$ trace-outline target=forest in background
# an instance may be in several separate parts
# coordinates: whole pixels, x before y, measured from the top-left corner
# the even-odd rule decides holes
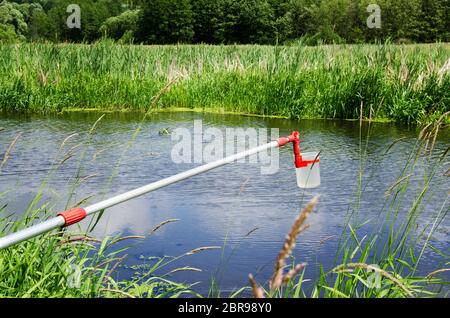
[[[179,43],[194,44],[198,43],[215,44],[285,44],[300,43],[308,45],[339,43],[370,43],[382,41],[392,41],[396,43],[417,43],[450,42],[450,0],[236,0],[37,0],[20,0],[12,1],[0,0],[0,42],[76,42],[90,43],[105,38],[113,39],[119,43],[170,44]],[[371,14],[367,9],[368,5],[376,3],[381,9],[381,28],[368,28],[367,20]],[[67,9],[69,5],[74,3],[80,6],[81,28],[68,28],[67,20],[71,13]]]

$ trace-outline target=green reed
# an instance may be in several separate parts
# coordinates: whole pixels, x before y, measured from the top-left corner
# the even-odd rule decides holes
[[[152,98],[163,85],[174,78],[180,78],[162,97],[158,108],[175,107],[279,116],[290,118],[330,118],[388,120],[414,123],[433,121],[450,109],[450,70],[444,66],[450,55],[450,44],[444,44],[399,46],[390,44],[326,46],[313,47],[297,46],[257,46],[253,45],[225,46],[195,45],[147,46],[124,46],[105,41],[90,45],[64,44],[20,44],[0,46],[0,108],[6,111],[29,112],[57,112],[67,109],[80,108],[146,110]]]

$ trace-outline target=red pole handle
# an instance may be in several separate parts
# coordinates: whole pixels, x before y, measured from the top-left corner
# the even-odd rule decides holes
[[[293,146],[294,157],[295,163],[295,167],[298,168],[305,167],[307,164],[303,162],[300,150],[300,135],[298,131],[295,131],[291,133],[291,136],[293,136],[293,142],[292,140]]]
[[[87,214],[85,210],[82,208],[75,208],[59,213],[58,214],[58,215],[63,217],[65,221],[64,227],[70,226],[71,225],[77,223],[85,218]]]

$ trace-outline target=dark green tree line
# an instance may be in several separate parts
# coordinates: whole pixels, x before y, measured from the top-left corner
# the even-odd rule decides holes
[[[14,1],[0,0],[0,41],[51,41],[92,42],[105,37],[127,43],[165,44],[176,43],[208,43],[213,44],[248,43],[267,44],[284,43],[300,40],[306,44],[333,43],[363,43],[389,40],[401,42],[421,42],[450,41],[450,0],[251,0],[68,0],[20,0]],[[66,8],[70,3],[76,3],[81,7],[82,23],[81,29],[71,29],[66,26],[67,15]],[[367,11],[367,5],[377,3],[381,9],[381,28],[368,28],[367,19],[371,13]]]

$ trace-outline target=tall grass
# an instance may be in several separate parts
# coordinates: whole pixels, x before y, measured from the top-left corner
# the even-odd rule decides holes
[[[174,269],[165,273],[161,272],[170,264],[183,257],[191,255],[192,251],[173,258],[165,257],[155,258],[153,264],[143,264],[132,278],[127,280],[118,280],[116,272],[127,257],[126,251],[131,247],[151,235],[161,227],[173,220],[169,220],[157,226],[146,236],[109,237],[99,240],[84,232],[76,233],[62,230],[45,234],[0,251],[0,297],[152,297],[174,297],[187,293],[196,295],[192,290],[191,286],[174,282],[169,279],[171,272],[185,270],[197,270],[194,268],[186,267]],[[54,216],[51,203],[47,201],[42,203],[43,191],[49,178],[45,179],[23,215],[18,218],[13,215],[5,215],[5,203],[0,209],[0,236],[5,236],[18,230]],[[116,245],[125,240],[135,240],[139,242],[122,247]],[[57,168],[49,173],[49,177]]]
[[[97,297],[124,297],[128,298],[143,297],[159,298],[164,297],[179,297],[183,295],[200,296],[192,290],[192,285],[174,282],[169,278],[173,273],[181,271],[199,271],[199,269],[186,266],[173,269],[167,269],[173,262],[202,250],[200,249],[189,251],[177,257],[155,257],[131,268],[136,272],[130,279],[118,279],[117,270],[124,265],[128,256],[125,251],[136,244],[129,244],[125,247],[119,248],[117,243],[130,239],[142,241],[145,237],[132,236],[126,237],[107,237],[102,240],[98,240],[85,234],[77,235],[62,232],[53,232],[0,251],[0,297],[81,297],[86,298]],[[5,235],[10,233],[7,219],[3,218],[0,222],[0,235]],[[36,219],[26,217],[25,226]],[[42,217],[50,217],[43,214],[38,214]],[[206,246],[203,250],[210,249]]]
[[[0,108],[6,111],[55,112],[71,108],[121,109],[146,110],[151,99],[164,84],[176,77],[182,78],[161,98],[159,108],[173,107],[192,108],[300,118],[385,119],[406,122],[422,122],[435,120],[450,108],[450,68],[445,64],[450,56],[450,44],[400,46],[388,44],[308,47],[298,46],[210,46],[206,45],[152,46],[121,46],[106,41],[91,45],[61,44],[20,44],[0,46]]]
[[[386,189],[385,202],[378,214],[376,220],[356,221],[355,215],[360,208],[357,204],[349,213],[351,214],[342,237],[336,260],[337,265],[327,273],[323,272],[314,293],[326,297],[421,297],[434,296],[440,293],[443,285],[449,284],[438,276],[419,274],[417,269],[422,261],[424,250],[433,250],[440,254],[444,263],[448,261],[449,254],[435,250],[430,243],[430,239],[450,210],[448,204],[449,194],[433,200],[439,200],[441,207],[436,211],[427,211],[424,202],[425,198],[432,193],[432,182],[443,167],[442,163],[447,158],[448,150],[441,151],[435,150],[432,141],[443,126],[443,116],[435,124],[427,126],[420,135],[410,154],[409,160],[405,162],[404,168],[399,172],[395,182]],[[420,188],[417,186],[415,177],[421,170],[423,174]],[[431,220],[424,224],[422,216],[425,212],[431,216]],[[410,188],[414,189],[413,198],[407,199],[406,193],[411,192]],[[361,186],[358,192],[358,197],[363,196],[365,187]],[[371,230],[367,233],[361,229],[371,223]],[[388,147],[387,151],[392,150],[393,145]],[[425,162],[426,168],[422,168]]]

